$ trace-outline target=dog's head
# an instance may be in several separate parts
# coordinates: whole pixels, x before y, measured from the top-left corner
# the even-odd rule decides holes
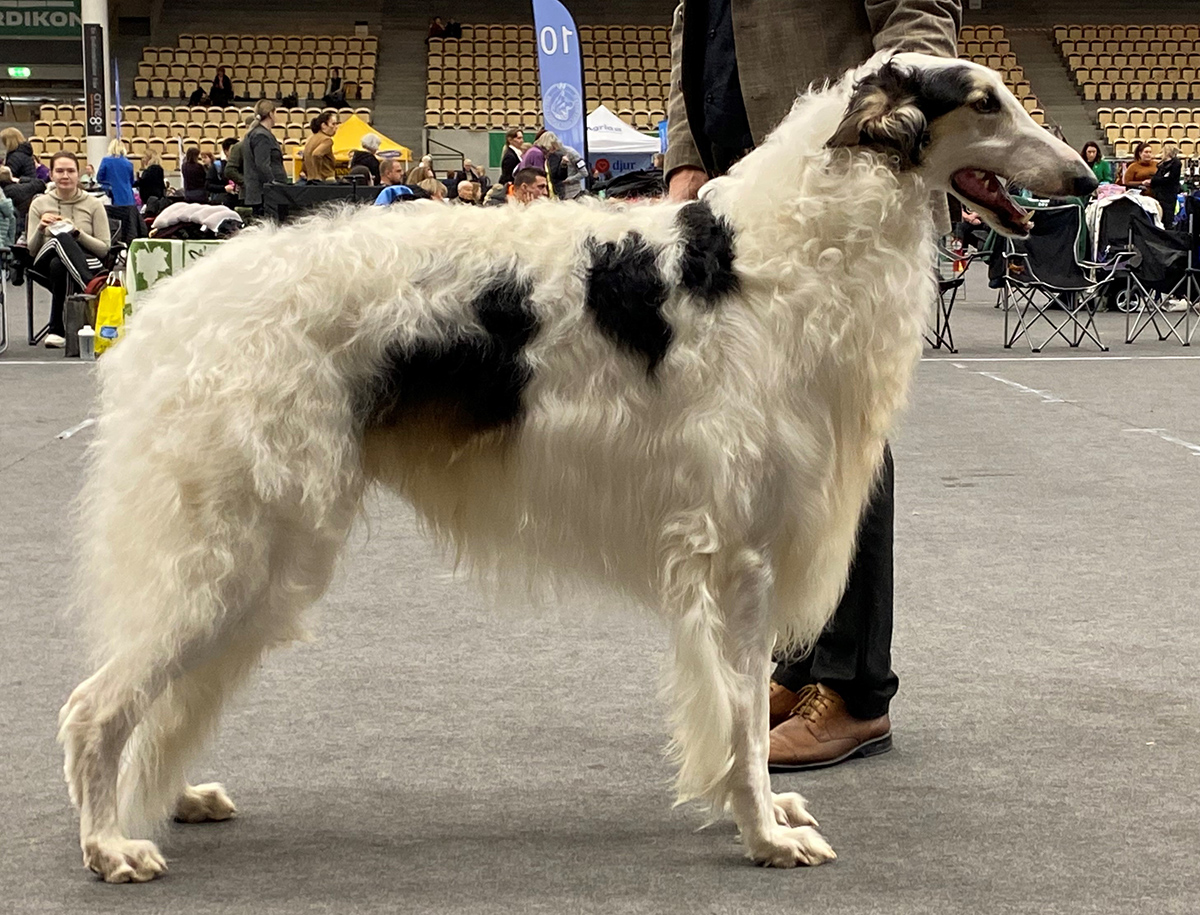
[[[828,145],[832,147],[865,147],[887,155],[900,170],[917,170],[931,187],[952,193],[1003,235],[1022,237],[1029,233],[1029,213],[1013,201],[1006,190],[1010,183],[1042,196],[1087,195],[1097,186],[1092,172],[1075,151],[1038,124],[1028,114],[994,71],[971,62],[907,53],[892,56],[857,72],[846,114]]]

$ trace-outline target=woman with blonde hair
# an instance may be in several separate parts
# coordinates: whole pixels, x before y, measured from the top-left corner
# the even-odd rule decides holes
[[[416,186],[428,193],[431,199],[441,201],[446,197],[446,190],[445,185],[434,177],[430,177],[421,181]]]
[[[143,167],[140,175],[137,180],[136,185],[143,204],[148,204],[151,200],[166,196],[166,185],[161,156],[156,149],[150,148],[142,158]]]
[[[0,143],[4,147],[6,155],[4,162],[11,172],[14,181],[36,178],[36,166],[31,145],[18,128],[10,127],[0,130]]]
[[[135,206],[135,199],[133,194],[134,172],[132,164],[127,157],[127,151],[122,141],[118,138],[112,140],[108,147],[108,155],[102,159],[96,175],[96,183],[108,194],[114,206]]]
[[[1177,144],[1171,139],[1163,142],[1161,154],[1156,173],[1150,178],[1149,193],[1161,205],[1163,226],[1169,229],[1174,225],[1178,195],[1182,187],[1180,178],[1182,165]]]
[[[563,184],[569,174],[563,144],[554,132],[546,130],[541,132],[523,156],[520,168],[534,167],[544,172],[552,190],[551,197],[562,198]]]
[[[419,186],[421,182],[427,179],[435,177],[432,167],[432,156],[427,154],[407,174],[404,183],[411,187]]]

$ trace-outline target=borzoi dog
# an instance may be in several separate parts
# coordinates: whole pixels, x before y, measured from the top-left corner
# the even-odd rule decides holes
[[[84,864],[109,882],[150,880],[167,867],[153,842],[135,837],[169,815],[188,822],[229,818],[235,808],[219,784],[189,786],[185,768],[214,728],[222,705],[271,647],[303,635],[301,612],[323,594],[369,483],[378,482],[409,499],[433,531],[477,571],[540,582],[585,579],[613,587],[660,610],[673,632],[673,657],[664,689],[672,704],[679,795],[732,814],[751,859],[769,865],[819,864],[835,857],[798,794],[772,794],[767,771],[767,685],[772,647],[813,641],[843,591],[857,527],[896,411],[904,403],[934,293],[930,191],[953,192],[1004,234],[1023,234],[1029,218],[1005,193],[1002,178],[1044,194],[1090,192],[1095,180],[1075,152],[1036,125],[991,70],[962,62],[900,54],[801,97],[771,138],[691,203],[630,206],[554,202],[491,211],[423,204],[348,210],[282,228],[251,230],[151,293],[129,337],[101,360],[102,406],[83,499],[83,576],[99,670],[73,692],[60,714],[66,781],[80,812]]]

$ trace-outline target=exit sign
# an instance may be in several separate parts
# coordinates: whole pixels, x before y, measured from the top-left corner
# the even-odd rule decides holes
[[[31,76],[31,71],[30,67],[11,66],[7,68],[8,77],[15,79],[29,79]]]

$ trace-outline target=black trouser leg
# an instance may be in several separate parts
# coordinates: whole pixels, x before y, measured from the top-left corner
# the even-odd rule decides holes
[[[796,692],[806,684],[819,682],[839,693],[845,701],[848,713],[859,719],[871,719],[885,714],[900,682],[891,668],[891,645],[893,618],[893,561],[894,471],[891,451],[887,446],[880,474],[860,524],[857,548],[851,567],[847,588],[835,612],[810,654],[799,660],[779,662],[773,680]]]
[[[65,301],[72,283],[72,278],[61,258],[55,257],[47,262],[47,275],[49,279],[49,288],[51,295],[51,306],[48,333],[65,336],[64,311]]]

